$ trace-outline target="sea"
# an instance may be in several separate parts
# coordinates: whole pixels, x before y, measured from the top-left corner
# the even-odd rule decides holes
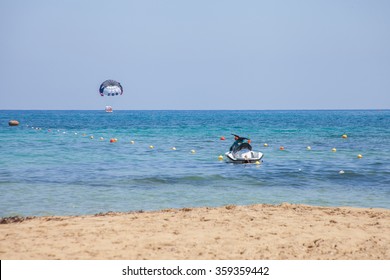
[[[107,114],[104,110],[90,111],[44,111],[0,110],[0,217],[16,216],[83,215],[111,212],[150,211],[170,208],[215,207],[227,205],[276,204],[285,203],[340,207],[390,208],[390,110],[304,110],[286,111],[282,110],[242,111],[116,111]],[[227,162],[225,155],[234,140],[232,133],[250,138],[253,150],[262,152],[264,156],[260,164],[236,164]],[[19,126],[9,126],[9,120],[19,120]]]

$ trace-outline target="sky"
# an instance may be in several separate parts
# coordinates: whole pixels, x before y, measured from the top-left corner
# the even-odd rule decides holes
[[[240,110],[341,109],[390,109],[390,0],[297,0],[293,1],[267,0],[240,1],[218,0],[159,0],[125,0],[95,1],[79,0],[57,1],[0,0],[0,109],[101,110],[108,104],[119,110]],[[101,97],[98,92],[100,84],[107,79],[119,80],[125,90],[123,96]]]

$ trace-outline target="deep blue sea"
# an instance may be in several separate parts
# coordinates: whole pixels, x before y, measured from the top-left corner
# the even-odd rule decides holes
[[[261,203],[278,204],[285,202],[324,206],[345,206],[390,208],[390,111],[142,111],[115,111],[111,115],[103,111],[0,111],[0,216],[61,215],[76,215],[115,211],[155,210],[169,208],[208,206],[212,207],[230,204],[244,205]],[[253,164],[234,164],[218,160],[229,148],[233,141],[232,133],[248,137],[252,140],[253,149],[264,152],[263,162],[259,165]],[[12,119],[19,120],[20,126],[10,127],[7,122]],[[118,138],[117,143],[110,143],[110,138]],[[341,138],[346,133],[348,138]],[[226,140],[219,140],[224,135]]]

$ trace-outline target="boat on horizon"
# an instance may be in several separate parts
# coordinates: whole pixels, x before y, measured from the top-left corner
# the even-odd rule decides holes
[[[106,106],[105,108],[105,112],[108,113],[112,113],[113,111],[112,106]]]

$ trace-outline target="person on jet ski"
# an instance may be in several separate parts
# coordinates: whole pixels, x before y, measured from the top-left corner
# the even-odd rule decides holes
[[[235,138],[234,136],[235,141],[230,148],[230,152],[231,151],[235,152],[241,149],[238,149],[243,143],[247,145],[243,145],[250,150],[252,150],[252,147],[248,144],[250,143],[250,139],[243,137],[237,136],[239,135],[231,134],[235,136]],[[247,142],[243,142],[246,140],[247,140]],[[244,148],[243,146],[242,148]]]

